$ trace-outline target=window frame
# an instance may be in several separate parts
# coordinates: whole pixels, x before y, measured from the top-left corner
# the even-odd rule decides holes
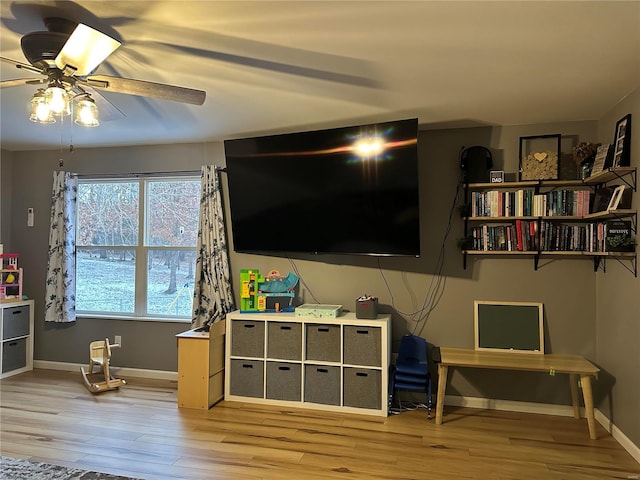
[[[124,175],[112,176],[79,176],[78,184],[119,183],[138,183],[138,236],[136,245],[81,245],[76,241],[76,256],[79,249],[89,249],[130,250],[135,252],[134,297],[134,307],[133,312],[117,312],[85,310],[77,309],[77,318],[87,318],[128,320],[175,323],[191,323],[193,314],[186,316],[171,316],[147,312],[148,292],[148,270],[147,266],[150,252],[166,250],[193,252],[197,261],[197,237],[195,246],[187,246],[150,245],[147,240],[149,224],[147,212],[150,205],[148,183],[164,181],[169,182],[192,181],[201,182],[200,172],[189,172],[181,175],[174,173],[170,175],[152,174],[128,176]],[[80,227],[79,208],[76,212],[76,239]],[[195,265],[194,267],[194,283],[195,281]],[[78,280],[76,274],[76,290]]]

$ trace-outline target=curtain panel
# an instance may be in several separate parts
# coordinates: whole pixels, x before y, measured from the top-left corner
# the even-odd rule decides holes
[[[235,309],[232,288],[225,225],[222,204],[222,196],[219,172],[215,166],[207,165],[202,167],[201,181],[202,185],[198,235],[196,273],[195,278],[192,327],[197,328],[203,327],[224,319],[226,314]]]
[[[76,252],[75,231],[78,182],[77,174],[61,171],[53,171],[53,180],[52,199],[45,298],[45,321],[62,323],[76,321],[75,256]]]

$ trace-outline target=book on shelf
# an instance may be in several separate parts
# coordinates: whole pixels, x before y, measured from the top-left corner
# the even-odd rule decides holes
[[[537,194],[534,189],[519,189],[514,191],[491,190],[483,191],[474,191],[471,195],[471,217],[511,217],[534,216],[538,217],[549,216],[583,216],[589,214],[589,206],[591,199],[591,192],[587,190],[555,190]]]
[[[625,220],[612,220],[606,222],[606,251],[613,252],[620,252],[633,251],[635,248],[635,243],[632,236],[632,225],[631,221]]]
[[[477,226],[471,228],[472,244],[472,250],[479,251],[561,252],[585,252],[630,251],[626,248],[617,245],[622,244],[634,246],[635,243],[631,237],[631,221],[622,221],[594,222],[586,224],[580,224],[560,223],[556,221],[545,221],[516,219],[512,223],[500,224],[485,224]],[[612,240],[615,231],[620,236],[620,229],[624,229],[625,235],[625,240]],[[613,241],[616,245],[614,250],[609,246]]]

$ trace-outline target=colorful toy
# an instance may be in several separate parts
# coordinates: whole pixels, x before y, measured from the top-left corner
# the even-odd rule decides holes
[[[2,253],[0,257],[1,262],[0,267],[0,301],[12,301],[22,299],[22,285],[23,269],[18,267],[18,262],[19,254],[6,254]]]
[[[243,312],[250,312],[258,310],[258,304],[256,296],[258,289],[258,284],[264,282],[264,277],[260,275],[259,270],[247,269],[242,269],[240,275],[240,281],[241,287],[240,292],[240,310]]]
[[[286,277],[281,275],[277,270],[270,271],[268,275],[264,276],[260,274],[258,270],[250,270],[241,270],[240,280],[241,286],[240,292],[241,304],[240,308],[241,312],[277,312],[282,311],[289,312],[293,311],[293,300],[295,297],[295,288],[298,282],[298,278],[294,273],[289,273]]]

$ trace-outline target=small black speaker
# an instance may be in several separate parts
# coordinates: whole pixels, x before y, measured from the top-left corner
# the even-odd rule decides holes
[[[492,155],[491,151],[487,147],[481,146],[472,146],[463,149],[460,155],[460,166],[463,172],[463,181],[469,183],[474,183],[489,182],[489,174],[490,170],[493,166]]]

